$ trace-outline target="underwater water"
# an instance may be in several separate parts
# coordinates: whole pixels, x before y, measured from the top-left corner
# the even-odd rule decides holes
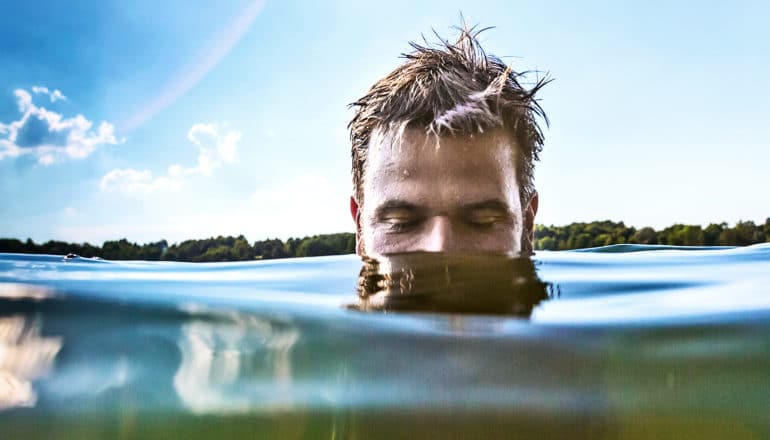
[[[531,260],[472,257],[400,256],[388,261],[364,262],[354,255],[235,263],[114,262],[56,256],[0,254],[0,437],[5,438],[343,438],[770,438],[770,244],[742,248],[712,249],[618,246],[578,252],[538,252]]]

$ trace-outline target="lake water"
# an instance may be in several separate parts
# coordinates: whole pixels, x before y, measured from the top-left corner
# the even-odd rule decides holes
[[[354,256],[205,264],[101,261],[0,253],[0,438],[19,438],[393,438],[416,437],[445,438],[770,438],[770,244],[732,249],[686,249],[621,246],[581,252],[540,252],[531,260],[494,261],[464,269],[460,260],[440,260],[435,268],[421,260],[396,260],[378,266],[381,276]]]

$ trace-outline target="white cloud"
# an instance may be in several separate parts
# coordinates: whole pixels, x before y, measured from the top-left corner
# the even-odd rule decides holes
[[[186,174],[201,174],[207,176],[211,175],[212,171],[223,163],[232,164],[236,162],[237,158],[237,148],[242,136],[241,132],[234,130],[226,130],[227,127],[212,123],[207,124],[199,123],[193,125],[188,132],[187,138],[199,148],[198,164],[196,167],[184,169],[175,169]],[[177,165],[172,165],[172,167],[180,167]]]
[[[86,158],[101,146],[118,144],[123,141],[116,138],[114,126],[107,122],[101,122],[95,130],[93,122],[81,115],[66,118],[61,114],[36,105],[31,94],[23,89],[16,89],[14,93],[21,116],[18,120],[0,124],[0,148],[0,160],[9,157],[16,157],[28,154],[36,156],[41,165],[50,165],[63,158],[78,159]],[[52,103],[67,98],[58,90],[50,91],[46,87],[36,86],[32,88],[32,93],[48,95]]]
[[[24,113],[32,106],[32,97],[29,92],[22,89],[17,89],[13,92],[17,99],[17,105],[19,109],[19,112]]]
[[[152,171],[146,170],[138,170],[129,168],[123,169],[115,169],[109,172],[102,177],[100,185],[101,189],[107,192],[117,190],[126,193],[148,194],[159,190],[166,189],[174,191],[179,190],[182,185],[182,181],[176,178],[165,176],[153,177]]]
[[[44,94],[49,96],[51,103],[53,103],[59,100],[67,100],[67,96],[66,98],[61,91],[57,89],[50,91],[47,87],[39,86],[32,86],[32,92],[36,94]]]
[[[192,126],[188,132],[187,137],[199,150],[197,165],[192,167],[184,167],[178,164],[173,164],[168,167],[166,175],[154,177],[151,171],[147,170],[140,171],[132,168],[120,169],[114,169],[103,176],[100,188],[104,191],[113,191],[117,190],[125,193],[142,194],[148,194],[164,189],[176,191],[183,186],[185,177],[200,175],[205,176],[210,176],[214,170],[224,164],[233,164],[237,159],[238,145],[242,137],[242,132],[235,130],[228,130],[223,126],[211,123],[207,124],[199,123]]]

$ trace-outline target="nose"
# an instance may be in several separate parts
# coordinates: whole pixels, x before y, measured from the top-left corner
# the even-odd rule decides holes
[[[454,240],[451,220],[446,216],[435,216],[430,219],[429,226],[424,235],[421,245],[421,250],[432,252],[444,252],[452,250],[454,246]]]

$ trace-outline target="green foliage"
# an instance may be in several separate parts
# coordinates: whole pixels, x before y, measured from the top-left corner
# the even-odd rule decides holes
[[[722,223],[718,224],[712,223],[707,226],[704,231],[704,245],[711,246],[718,245],[720,242],[720,237],[722,233],[727,227],[727,223]]]
[[[535,250],[564,250],[633,242],[633,237],[636,232],[635,227],[628,228],[621,222],[602,221],[587,223],[575,223],[565,226],[551,226],[537,225],[535,232]]]
[[[643,227],[634,233],[631,240],[635,243],[648,245],[657,244],[657,233],[653,228],[649,227]]]
[[[304,239],[297,248],[296,253],[297,257],[311,256],[332,255],[351,253],[355,250],[350,248],[350,237],[354,234],[332,234],[330,235],[319,235]],[[353,235],[353,248],[355,239]]]
[[[17,239],[0,238],[0,252],[64,255],[72,253],[85,257],[99,257],[111,260],[156,260],[202,262],[237,261],[348,254],[355,252],[356,237],[351,233],[337,233],[289,239],[285,242],[276,238],[257,241],[252,244],[243,236],[221,236],[197,240],[187,240],[170,246],[166,240],[140,245],[124,239],[104,242],[101,247],[87,243],[77,244],[54,241],[38,244],[29,239],[23,242]],[[535,250],[565,250],[626,243],[689,246],[741,246],[770,241],[770,217],[763,224],[758,225],[750,221],[740,221],[732,228],[726,223],[712,223],[707,226],[675,224],[656,232],[652,227],[635,228],[626,226],[623,222],[602,221],[587,223],[574,223],[564,226],[551,226],[537,225],[535,231]]]
[[[626,227],[623,222],[606,221],[586,223],[575,223],[565,226],[536,226],[535,235],[535,250],[566,250],[625,243],[674,245],[679,246],[741,246],[770,241],[770,218],[762,225],[756,225],[750,221],[739,221],[732,229],[725,223],[711,224],[704,228],[699,225],[676,224],[656,232],[652,227],[644,227],[638,230],[632,227]]]
[[[157,260],[199,262],[243,261],[258,259],[270,259],[296,257],[346,254],[355,252],[355,233],[339,233],[300,238],[291,238],[285,243],[279,239],[268,239],[251,243],[242,235],[237,237],[221,236],[198,240],[188,240],[169,246],[166,240],[140,245],[124,239],[107,241],[100,247],[87,244],[75,244],[56,241],[50,241],[39,245],[29,239],[25,242],[15,239],[0,239],[0,252],[64,255],[72,253],[85,257],[99,257],[111,260]]]
[[[554,237],[547,236],[541,238],[536,241],[536,248],[543,250],[556,250],[558,243]]]

